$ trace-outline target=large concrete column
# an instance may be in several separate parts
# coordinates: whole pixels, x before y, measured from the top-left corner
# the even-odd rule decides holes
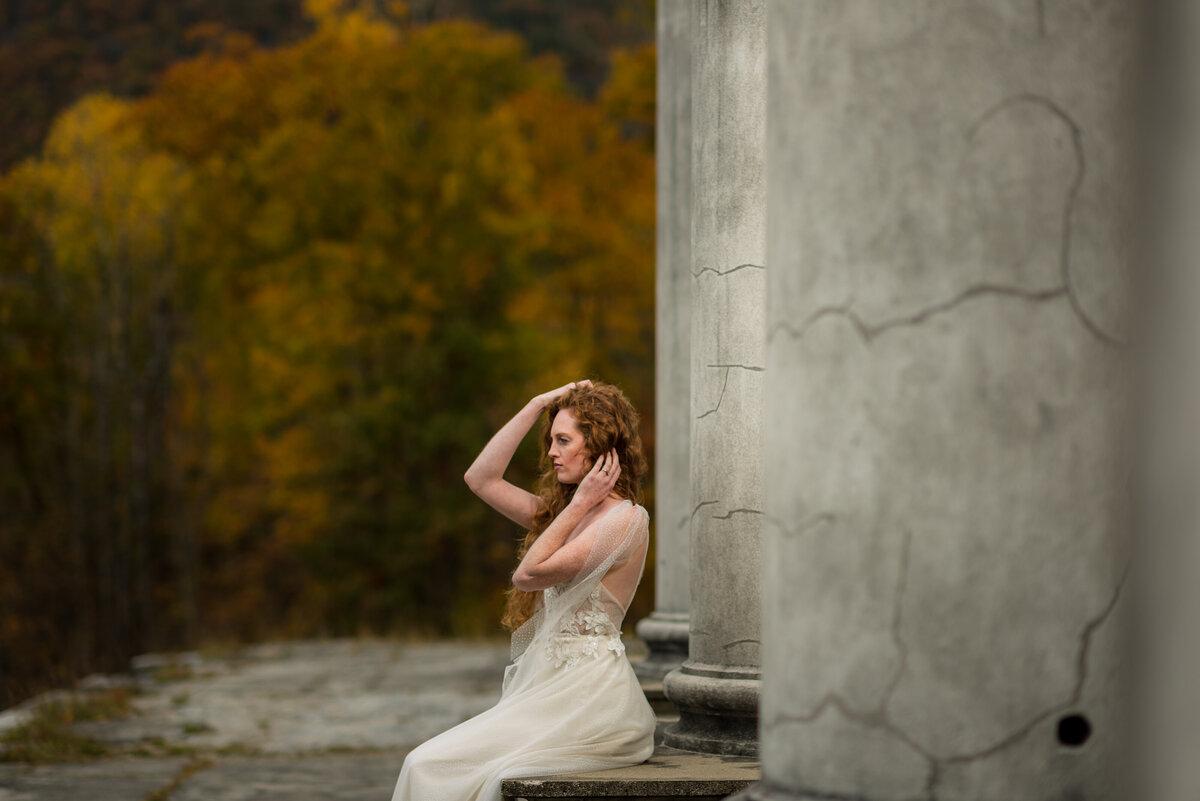
[[[657,212],[656,294],[657,298],[655,482],[656,580],[654,613],[637,624],[637,634],[649,647],[648,657],[634,665],[640,678],[655,682],[680,665],[687,655],[690,566],[690,427],[691,165],[691,33],[689,0],[659,0],[657,8],[657,97],[656,126]]]
[[[691,602],[689,660],[665,678],[665,692],[680,711],[680,722],[666,732],[665,743],[675,747],[718,753],[752,754],[757,752],[761,554],[758,536],[762,520],[761,417],[764,348],[765,230],[764,136],[765,116],[765,9],[761,0],[709,0],[692,4],[693,142],[691,388]]]
[[[1150,271],[1144,293],[1145,323],[1139,337],[1147,354],[1141,385],[1147,391],[1137,438],[1142,450],[1137,491],[1141,510],[1136,569],[1139,637],[1134,653],[1140,669],[1135,691],[1138,797],[1153,801],[1189,801],[1200,797],[1200,608],[1200,422],[1200,226],[1200,94],[1200,5],[1191,0],[1166,0],[1157,4],[1156,68],[1148,78],[1154,88],[1154,127],[1148,134],[1149,210]]]
[[[1126,124],[1133,118],[1129,88],[1140,12],[1137,0],[1108,0],[801,3],[771,0],[769,9],[768,262],[764,619],[763,780],[749,798],[935,799],[985,801],[1130,798],[1118,786],[1122,747],[1118,672],[1128,558],[1128,454],[1124,453],[1127,211],[1135,190]]]

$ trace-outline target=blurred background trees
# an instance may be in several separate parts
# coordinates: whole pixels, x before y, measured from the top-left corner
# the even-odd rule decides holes
[[[218,640],[358,634],[476,635],[498,633],[498,612],[520,533],[469,495],[460,476],[491,433],[532,394],[584,375],[619,383],[646,415],[643,434],[653,444],[654,54],[652,8],[640,3],[307,3],[269,3],[229,13],[229,26],[203,25],[205,5],[180,3],[172,14],[147,16],[147,3],[46,2],[0,4],[6,36],[0,50],[0,79],[12,81],[13,51],[71,23],[83,31],[91,7],[103,7],[142,33],[106,28],[120,57],[112,70],[145,69],[141,78],[110,79],[115,94],[89,93],[59,111],[34,156],[9,140],[0,188],[0,608],[0,706],[89,670],[121,669],[135,652]],[[463,18],[483,10],[543,20],[537,55],[520,36]],[[625,49],[555,56],[553,48],[600,29]],[[137,60],[119,43],[160,30],[161,53]],[[538,454],[531,440],[518,458],[517,480],[532,481]]]

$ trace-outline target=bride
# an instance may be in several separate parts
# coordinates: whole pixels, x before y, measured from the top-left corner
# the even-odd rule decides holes
[[[652,754],[655,717],[624,654],[619,628],[641,577],[648,544],[648,513],[639,504],[645,466],[635,409],[616,387],[584,380],[535,397],[491,439],[464,476],[469,487],[494,509],[528,530],[519,564],[513,576],[504,623],[512,630],[512,664],[506,669],[501,699],[495,706],[422,744],[405,758],[392,801],[499,801],[501,779],[626,766],[644,761]],[[503,480],[503,474],[522,439],[543,412],[548,413],[543,435],[546,469],[536,496]]]

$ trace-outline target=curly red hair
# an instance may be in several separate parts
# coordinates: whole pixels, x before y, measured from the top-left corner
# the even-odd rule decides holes
[[[551,429],[555,416],[564,409],[570,410],[584,441],[585,451],[589,461],[610,450],[617,450],[621,473],[612,492],[639,505],[643,501],[642,484],[648,470],[640,435],[638,414],[624,394],[614,385],[596,382],[589,387],[577,387],[565,393],[547,407],[543,430],[542,473],[537,484],[537,493],[541,502],[535,515],[533,528],[526,534],[518,558],[522,558],[532,544],[567,505],[573,496],[577,485],[559,482],[547,455],[551,443]],[[526,592],[513,586],[508,590],[506,610],[501,623],[513,631],[534,614],[541,592]]]

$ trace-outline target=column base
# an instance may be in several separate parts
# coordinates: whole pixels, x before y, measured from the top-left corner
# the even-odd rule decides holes
[[[679,667],[687,659],[689,643],[689,617],[687,613],[677,613],[654,611],[650,616],[639,621],[636,626],[636,634],[647,646],[649,653],[645,659],[633,663],[635,673],[642,682],[661,682],[666,674]]]
[[[664,730],[663,744],[673,748],[697,752],[755,757],[759,754],[758,731],[758,703],[761,685],[760,674],[756,668],[706,664],[688,660],[664,678],[664,692],[680,712],[680,721]]]

